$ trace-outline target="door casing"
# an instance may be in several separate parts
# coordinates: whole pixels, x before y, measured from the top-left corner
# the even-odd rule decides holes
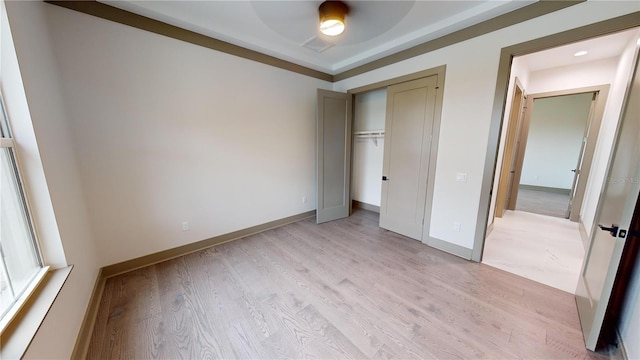
[[[587,122],[586,127],[589,131],[587,135],[587,142],[582,159],[581,177],[579,176],[576,186],[572,212],[568,215],[571,221],[576,222],[580,220],[580,212],[597,140],[603,116],[606,103],[608,97],[609,85],[600,85],[587,87],[555,91],[533,94],[528,95],[525,108],[525,113],[520,133],[519,146],[517,153],[516,164],[511,185],[508,209],[515,209],[518,193],[518,186],[520,182],[524,161],[526,146],[531,119],[534,109],[534,100],[559,96],[592,93],[596,93],[595,105],[589,115],[589,119],[590,123]]]

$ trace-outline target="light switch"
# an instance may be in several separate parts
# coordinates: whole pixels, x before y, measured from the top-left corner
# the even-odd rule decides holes
[[[466,182],[467,180],[467,174],[465,173],[456,173],[456,181],[459,182]]]

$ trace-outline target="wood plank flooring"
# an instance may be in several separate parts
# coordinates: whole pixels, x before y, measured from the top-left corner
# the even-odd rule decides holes
[[[547,191],[527,189],[520,188],[518,191],[518,195],[515,209],[521,211],[562,218],[567,218],[566,214],[569,202],[569,194]]]
[[[90,345],[88,359],[197,359],[214,358],[237,359],[344,359],[420,359],[521,358],[540,359],[607,358],[585,350],[573,296],[564,292],[482,264],[470,262],[428,247],[418,242],[379,228],[377,214],[358,209],[350,218],[319,225],[308,219],[108,279]]]
[[[508,210],[504,214],[502,218],[495,218],[493,230],[486,239],[483,256],[483,263],[564,291],[574,294],[578,281],[584,256],[584,250],[578,224],[565,219],[525,212]]]

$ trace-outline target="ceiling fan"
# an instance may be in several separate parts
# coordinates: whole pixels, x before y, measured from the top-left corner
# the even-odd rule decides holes
[[[349,7],[341,1],[326,0],[320,5],[318,10],[319,14],[320,22],[319,28],[322,33],[329,36],[336,36],[342,34],[345,28],[345,18],[349,11]]]
[[[386,32],[395,26],[408,14],[415,4],[416,0],[402,1],[366,1],[362,0],[324,1],[272,1],[252,0],[250,3],[255,13],[262,22],[272,30],[281,36],[296,43],[300,44],[311,37],[315,36],[327,42],[343,45],[359,44],[370,40]],[[342,29],[340,36],[326,34],[321,30],[320,25],[323,20],[333,20],[324,26],[332,31]]]

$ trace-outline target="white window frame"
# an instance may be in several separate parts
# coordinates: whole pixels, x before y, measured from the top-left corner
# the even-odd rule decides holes
[[[11,159],[13,163],[14,173],[18,183],[19,196],[22,200],[26,217],[27,224],[40,267],[39,271],[35,274],[26,288],[20,292],[13,302],[9,309],[0,320],[0,335],[7,329],[12,320],[14,320],[31,296],[42,282],[49,270],[49,266],[46,266],[34,224],[31,209],[21,173],[22,173],[16,148],[14,139],[13,139],[3,95],[0,90],[0,148],[7,148],[11,149]],[[4,258],[3,260],[2,266],[4,266]]]

